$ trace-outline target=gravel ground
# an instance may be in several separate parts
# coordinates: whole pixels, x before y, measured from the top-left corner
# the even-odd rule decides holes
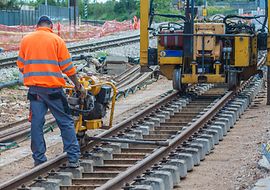
[[[117,47],[109,48],[103,51],[104,52],[106,52],[106,54],[111,55],[123,56],[130,57],[139,57],[140,55],[140,48],[139,43],[135,43],[125,46],[128,48],[124,48],[120,46],[121,47]],[[149,43],[150,41],[150,46],[152,47],[156,47],[156,40],[150,40]]]
[[[94,40],[94,38],[87,40],[76,42],[68,43],[67,46],[69,47],[78,46],[84,44],[96,42],[100,42],[109,40],[116,39],[120,37],[122,37],[131,36],[136,35],[141,33],[137,30],[138,31],[125,31],[113,34],[99,38],[95,38]]]
[[[1,89],[0,92],[0,108],[1,106],[0,113],[0,127],[2,127],[9,123],[16,121],[18,121],[24,119],[28,116],[28,106],[29,108],[28,102],[26,97],[27,91],[28,90],[24,87],[20,87],[20,89],[17,88],[13,89]]]
[[[166,92],[172,88],[170,81],[162,77],[159,81],[149,85],[145,88],[141,90],[136,92],[136,94],[121,99],[116,103],[114,123],[119,122],[132,115],[138,110],[141,104],[149,102],[154,101],[156,97]],[[3,152],[0,157],[0,183],[6,181],[19,174],[23,173],[27,171],[33,167],[33,162],[31,157],[30,144],[29,140],[20,144],[20,147]],[[58,127],[52,132],[50,132],[45,135],[45,137],[47,144],[47,154],[46,154],[49,159],[54,157],[62,152],[62,145],[60,137]],[[91,136],[92,134],[101,132],[100,130],[96,131],[90,131]]]
[[[201,189],[214,190],[218,189],[223,190],[238,190],[251,189],[257,179],[267,176],[267,172],[258,168],[258,162],[261,157],[260,152],[260,146],[261,144],[269,141],[270,137],[269,127],[270,125],[270,111],[269,106],[266,106],[266,93],[262,92],[256,99],[252,105],[244,114],[220,144],[216,146],[212,153],[202,162],[199,167],[195,167],[192,172],[189,173],[186,179],[182,180],[178,189],[195,190],[203,190]]]
[[[19,71],[17,67],[14,67],[10,68],[0,69],[0,83],[1,83],[13,80],[17,80],[19,77],[18,78],[19,74]]]

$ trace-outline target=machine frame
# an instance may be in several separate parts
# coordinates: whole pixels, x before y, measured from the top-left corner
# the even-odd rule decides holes
[[[223,32],[218,33],[212,32],[211,34],[211,30],[217,30],[222,24],[209,23],[209,30],[204,28],[208,25],[207,23],[198,23],[194,24],[194,17],[195,13],[194,8],[194,0],[187,0],[186,5],[186,11],[185,16],[177,15],[170,15],[154,13],[153,8],[153,4],[154,0],[141,0],[141,31],[140,54],[140,63],[143,71],[147,71],[151,65],[158,64],[160,67],[160,72],[167,78],[173,81],[173,88],[177,90],[184,91],[186,86],[189,84],[204,83],[227,83],[230,89],[236,88],[240,83],[241,80],[246,80],[251,76],[260,72],[257,68],[257,59],[258,51],[263,49],[268,51],[267,64],[270,65],[270,58],[269,54],[270,44],[270,40],[267,41],[267,49],[265,42],[261,43],[262,41],[266,41],[267,33],[264,32],[251,34],[245,33],[231,34]],[[183,32],[165,33],[156,33],[158,44],[156,49],[149,48],[149,30],[151,30],[152,21],[154,16],[163,16],[169,18],[179,18],[184,20],[184,27]],[[224,47],[220,52],[226,60],[222,60],[223,64],[222,66],[220,59],[211,63],[207,62],[206,53],[207,46],[206,41],[213,38],[220,41],[229,41],[233,43],[230,48]],[[180,37],[183,38],[184,47],[181,47],[183,51],[177,51],[161,45],[162,38],[172,38],[172,37],[180,39]],[[201,46],[200,53],[201,51],[200,63],[196,59],[194,52],[198,46]],[[212,70],[211,72],[206,72],[205,65],[211,64]],[[264,31],[266,20],[268,16],[268,7],[267,5],[264,26],[262,27]],[[251,19],[255,17],[248,17],[234,16],[241,19]],[[196,30],[200,27],[204,27],[201,33]],[[230,18],[235,15],[226,16],[226,19]],[[218,47],[214,47],[218,51]],[[267,38],[269,39],[269,34]]]

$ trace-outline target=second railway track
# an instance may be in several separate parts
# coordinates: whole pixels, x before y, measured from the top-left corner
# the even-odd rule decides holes
[[[138,35],[129,35],[131,36],[127,36],[109,40],[106,40],[98,42],[82,44],[83,45],[72,46],[68,48],[70,52],[70,53],[75,54],[85,52],[91,52],[109,48],[117,46],[121,46],[133,43],[139,42],[140,38],[140,36]],[[3,58],[5,59],[0,59],[0,69],[3,68],[13,67],[16,66],[17,56],[12,56],[14,57]]]

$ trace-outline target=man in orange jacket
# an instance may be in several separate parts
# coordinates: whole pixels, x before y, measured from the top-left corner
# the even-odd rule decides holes
[[[23,73],[24,81],[24,85],[29,86],[28,98],[30,101],[30,110],[32,115],[31,122],[31,147],[35,166],[45,162],[47,159],[45,155],[46,147],[44,139],[43,128],[45,121],[45,115],[49,107],[49,109],[55,118],[60,129],[64,147],[64,151],[67,152],[70,167],[78,167],[79,165],[80,150],[74,127],[74,122],[71,116],[66,97],[62,89],[65,84],[63,73],[67,75],[73,82],[77,90],[84,94],[85,90],[79,82],[76,75],[76,70],[72,63],[72,60],[66,46],[64,40],[52,32],[53,24],[49,17],[45,16],[41,16],[38,22],[36,31],[27,35],[22,39],[17,63],[19,70]]]

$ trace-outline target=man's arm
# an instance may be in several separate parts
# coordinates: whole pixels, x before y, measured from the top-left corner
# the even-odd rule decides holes
[[[81,92],[81,96],[84,97],[86,94],[86,92],[84,88],[80,83],[76,74],[76,70],[72,62],[72,60],[67,48],[63,40],[61,38],[58,51],[58,58],[60,62],[59,63],[60,68],[64,74],[65,73],[68,76],[75,86],[75,88],[76,90]]]

